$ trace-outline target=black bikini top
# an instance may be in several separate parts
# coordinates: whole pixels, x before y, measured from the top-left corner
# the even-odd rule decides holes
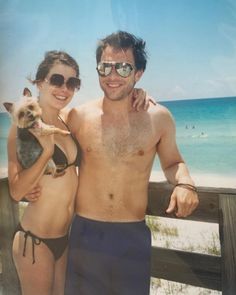
[[[55,144],[54,148],[54,152],[52,158],[57,167],[60,172],[63,171],[69,167],[75,165],[75,166],[79,166],[80,165],[81,157],[81,149],[78,142],[72,134],[70,132],[70,135],[76,146],[77,150],[77,154],[75,159],[72,163],[68,163],[68,160],[64,152]],[[59,118],[61,121],[66,127],[68,131],[70,131],[67,125],[62,119],[59,115]]]

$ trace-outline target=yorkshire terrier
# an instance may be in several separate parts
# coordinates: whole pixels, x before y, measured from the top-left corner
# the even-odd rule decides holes
[[[20,101],[15,103],[11,103],[7,102],[3,103],[6,109],[11,115],[13,121],[17,126],[17,132],[16,147],[17,157],[21,166],[25,169],[31,167],[41,155],[43,149],[38,140],[28,129],[32,129],[34,133],[40,136],[45,136],[53,134],[60,134],[64,136],[70,134],[70,132],[58,128],[54,126],[43,123],[41,118],[42,114],[42,110],[40,107],[36,98],[32,97],[30,90],[26,87],[23,92],[23,96]],[[60,172],[60,168],[55,165],[53,159],[50,159],[45,170],[44,174],[51,174],[55,177],[65,174],[61,170]]]

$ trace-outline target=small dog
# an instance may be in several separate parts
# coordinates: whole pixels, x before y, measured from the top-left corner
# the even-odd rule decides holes
[[[42,113],[42,109],[40,107],[36,98],[32,97],[30,90],[26,87],[23,92],[23,96],[19,102],[13,103],[5,102],[3,104],[7,111],[11,114],[13,122],[17,125],[17,134],[16,147],[17,157],[21,166],[25,169],[31,167],[41,155],[43,149],[38,140],[28,129],[32,129],[34,133],[40,136],[45,136],[53,134],[60,134],[64,136],[70,134],[70,132],[58,128],[54,126],[48,125],[42,122],[41,117]],[[55,177],[65,174],[61,172],[59,167],[57,167],[52,159],[50,159],[46,168],[44,174],[51,174]]]

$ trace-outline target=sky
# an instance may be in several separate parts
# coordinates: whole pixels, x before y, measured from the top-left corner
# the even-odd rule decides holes
[[[144,88],[154,99],[164,101],[169,100],[236,96],[236,0],[91,0],[0,0],[0,110],[3,110],[2,101],[16,101],[21,95],[24,87],[29,87],[35,96],[38,90],[27,81],[27,77],[34,78],[39,63],[43,60],[45,52],[51,50],[64,50],[74,57],[80,65],[82,84],[81,90],[73,98],[72,106],[77,105],[102,96],[96,71],[95,51],[98,40],[117,30],[124,30],[134,34],[146,41],[148,56],[147,68],[141,80],[135,86]]]

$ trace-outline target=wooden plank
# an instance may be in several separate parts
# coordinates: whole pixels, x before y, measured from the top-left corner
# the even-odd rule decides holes
[[[183,219],[190,220],[208,222],[218,223],[219,219],[219,201],[218,197],[220,193],[224,192],[224,193],[228,192],[230,194],[236,194],[236,189],[206,188],[208,187],[198,187],[198,194],[200,202],[198,208],[194,211],[192,215]],[[166,214],[165,211],[168,206],[170,197],[173,190],[173,186],[172,186],[166,182],[156,183],[150,182],[149,186],[148,195],[148,199],[147,214],[152,215],[171,218],[176,218],[175,214]]]
[[[3,295],[19,295],[21,294],[20,290],[20,286],[15,267],[13,262],[12,255],[12,239],[14,231],[19,221],[19,213],[18,204],[14,202],[9,195],[8,182],[6,178],[4,179],[0,179],[0,233],[1,241],[0,243],[2,255],[1,254],[2,260],[2,279]]]
[[[221,291],[221,257],[181,251],[156,247],[152,247],[152,264],[151,273],[152,277],[161,278],[167,280],[174,281],[195,286],[217,290]]]
[[[236,294],[236,196],[223,194],[220,194],[219,198],[220,218],[219,224],[220,230],[221,249],[222,259],[222,294],[232,295]]]
[[[200,221],[220,223],[222,248],[222,257],[213,256],[160,248],[152,248],[152,276],[201,287],[219,290],[223,289],[223,294],[235,294],[236,274],[236,229],[234,226],[236,219],[236,189],[231,189],[198,187],[200,202],[199,206],[195,212],[189,217],[184,219]],[[12,260],[11,251],[12,236],[19,219],[18,205],[12,201],[9,195],[8,184],[7,179],[0,179],[0,244],[2,252],[3,272],[1,276],[3,285],[3,295],[16,295],[20,294],[20,289],[14,265]],[[173,187],[166,182],[160,183],[151,183],[149,185],[149,197],[147,210],[147,214],[151,215],[176,218],[174,215],[170,216],[165,213]],[[221,287],[221,263],[223,274],[223,282]]]

